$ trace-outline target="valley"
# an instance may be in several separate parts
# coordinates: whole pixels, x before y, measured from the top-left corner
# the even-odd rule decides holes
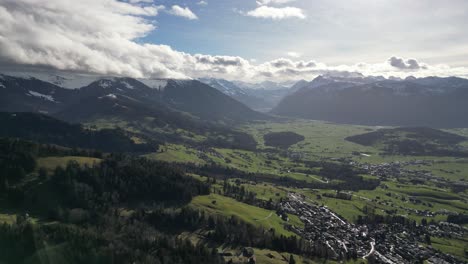
[[[287,0],[0,0],[0,264],[468,264],[468,36],[466,32],[468,1]]]
[[[170,257],[170,261],[188,263],[249,263],[344,263],[466,263],[468,242],[468,134],[467,129],[357,125],[279,116],[256,112],[209,86],[196,82],[167,80],[168,90],[164,94],[137,80],[116,78],[98,80],[78,90],[54,90],[74,94],[64,105],[47,108],[56,111],[47,115],[41,110],[46,97],[36,97],[39,109],[27,105],[22,109],[1,113],[0,141],[2,178],[0,202],[1,243],[9,252],[3,260],[16,262],[35,261],[45,254],[57,262],[66,256],[97,263],[110,258],[117,242],[122,260],[154,261]],[[14,246],[11,242],[26,236],[29,227],[41,243]],[[192,88],[197,95],[183,94],[183,90]],[[226,105],[236,111],[228,113],[221,109]],[[43,86],[51,86],[38,80],[28,79]],[[77,244],[69,243],[65,237],[72,237]]]

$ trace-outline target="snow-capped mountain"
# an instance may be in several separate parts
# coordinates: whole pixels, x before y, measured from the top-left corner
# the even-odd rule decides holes
[[[233,83],[239,87],[243,89],[265,90],[286,90],[290,88],[295,83],[293,82],[284,82],[280,83],[278,82],[266,81],[258,83],[250,83],[239,81],[234,81]]]
[[[149,116],[162,117],[171,109],[186,112],[201,119],[213,121],[224,119],[234,121],[245,120],[254,118],[264,118],[264,115],[256,112],[239,102],[210,86],[195,80],[149,79],[138,80],[133,78],[113,77],[98,78],[78,89],[68,89],[57,85],[63,78],[53,78],[57,84],[47,82],[27,74],[17,75],[16,76],[0,75],[0,111],[31,112],[41,112],[59,116],[64,119],[70,118],[70,121],[79,121],[101,114],[107,115],[111,114],[132,115],[136,117],[146,112]],[[50,77],[42,73],[41,78],[45,79]],[[86,83],[92,79],[85,79],[88,81],[79,83]],[[72,80],[79,80],[78,76]]]
[[[309,82],[302,80],[298,82],[290,88],[290,94],[303,89],[305,90],[328,86],[329,89],[342,89],[355,86],[360,85],[382,81],[387,80],[381,76],[365,76],[357,73],[345,75],[341,74],[332,74],[328,73],[330,74],[321,75]]]
[[[226,94],[234,97],[239,96],[245,95],[247,94],[245,90],[241,88],[234,83],[226,80],[221,79],[209,78],[201,78],[200,81],[207,84],[216,89]]]
[[[0,74],[0,111],[30,111],[47,113],[56,111],[68,103],[70,99],[75,94],[73,90],[68,90],[48,82],[45,82],[30,76],[24,77],[17,77]]]
[[[253,84],[242,82],[233,82],[221,79],[203,78],[199,80],[213,87],[227,95],[243,103],[253,109],[263,112],[271,110],[286,94],[289,87],[288,85],[271,82],[265,82],[257,84]]]
[[[299,88],[293,93],[285,97],[272,112],[276,114],[337,122],[372,125],[426,126],[439,127],[460,127],[468,125],[468,103],[468,80],[454,77],[446,78],[432,77],[424,78],[386,79],[379,77],[356,77],[348,78],[329,76],[320,76],[306,84],[302,82],[298,83]]]
[[[92,75],[80,74],[64,73],[60,73],[34,72],[4,72],[4,74],[9,76],[14,77],[25,79],[36,79],[53,84],[60,87],[64,88],[73,89],[80,88],[86,86],[95,81],[103,77],[104,76]]]

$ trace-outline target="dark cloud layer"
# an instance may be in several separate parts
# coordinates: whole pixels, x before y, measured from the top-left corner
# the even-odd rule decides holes
[[[414,70],[425,69],[426,67],[425,65],[421,65],[417,60],[413,59],[407,59],[406,62],[403,58],[399,58],[394,56],[389,59],[389,61],[390,65],[396,68],[406,70]]]

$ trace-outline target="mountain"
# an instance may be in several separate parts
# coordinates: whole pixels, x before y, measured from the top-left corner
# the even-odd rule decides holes
[[[161,107],[157,107],[154,105],[151,107],[140,101],[131,97],[116,93],[109,93],[107,94],[80,98],[73,104],[53,115],[61,119],[73,122],[85,122],[95,120],[101,118],[108,118],[117,117],[126,120],[138,120],[145,117],[154,116],[161,118],[165,116],[164,113],[167,108]]]
[[[258,110],[260,111],[265,108],[268,108],[269,104],[267,99],[255,94],[251,88],[241,88],[234,83],[226,80],[221,79],[207,78],[201,78],[200,81],[216,89],[238,101],[244,104],[250,108],[254,110]]]
[[[261,98],[264,100],[264,103],[257,106],[255,109],[256,110],[263,112],[267,112],[274,108],[288,93],[288,89],[284,87],[284,89],[273,90],[263,89],[251,89],[247,90],[248,94],[254,97]]]
[[[235,81],[233,83],[245,91],[250,97],[260,98],[264,101],[260,104],[256,105],[253,109],[263,112],[267,112],[274,108],[281,100],[285,96],[287,95],[290,88],[294,83],[287,82],[283,83],[279,83],[268,81],[263,82],[259,83],[250,83]]]
[[[102,78],[104,78],[103,76],[86,74],[82,74],[61,72],[38,72],[16,71],[8,71],[3,74],[13,77],[24,79],[36,79],[40,80],[44,82],[50,83],[63,88],[71,89],[75,89],[86,86],[93,82]]]
[[[369,76],[367,77],[361,74],[355,73],[351,75],[335,74],[327,73],[329,74],[321,75],[309,82],[302,80],[293,85],[290,90],[290,94],[303,89],[308,90],[327,85],[336,89],[340,88],[341,89],[351,87],[357,85],[361,85],[385,80],[385,78],[380,76]]]
[[[93,82],[86,86],[79,89],[80,93],[80,97],[101,96],[111,93],[119,93],[131,97],[143,99],[144,98],[149,98],[157,96],[158,91],[149,87],[143,83],[135,79],[129,78],[104,78]]]
[[[379,77],[341,78],[326,76],[319,76],[307,85],[284,98],[272,112],[279,115],[322,120],[344,123],[372,125],[448,127],[462,127],[468,125],[468,106],[466,102],[468,98],[468,80],[454,77],[446,78],[431,77],[427,78],[418,78],[383,80]]]
[[[145,79],[106,77],[97,78],[88,76],[60,76],[56,75],[36,74],[39,79],[28,73],[12,75],[0,75],[0,111],[39,112],[55,115],[70,121],[82,120],[93,115],[103,114],[99,111],[104,111],[104,114],[131,113],[141,113],[142,111],[151,112],[146,115],[164,116],[170,112],[186,112],[200,119],[211,121],[231,121],[235,122],[266,118],[266,115],[253,111],[243,104],[207,85],[195,80]],[[57,84],[86,84],[78,89],[67,89]],[[109,106],[110,99],[120,101],[117,105]],[[43,80],[55,80],[54,84]]]
[[[294,83],[289,82],[285,82],[279,83],[281,82],[266,81],[258,83],[251,83],[239,81],[235,81],[234,84],[243,89],[265,90],[286,90],[290,88]]]
[[[202,78],[198,80],[226,94],[234,97],[235,96],[240,96],[248,94],[241,88],[234,83],[223,79],[206,78]]]
[[[108,152],[151,152],[157,150],[157,145],[154,141],[150,144],[135,144],[122,130],[116,129],[105,129],[97,131],[85,129],[80,125],[74,124],[70,124],[43,114],[19,112],[17,113],[10,113],[0,112],[0,122],[2,125],[0,128],[0,137],[20,138],[46,144],[54,144],[67,147],[95,149]]]
[[[65,106],[73,96],[74,91],[64,89],[58,86],[32,77],[22,78],[14,77],[0,74],[0,111],[40,112],[47,113],[52,113],[57,111]]]
[[[209,146],[245,149],[255,149],[256,143],[248,134],[232,129],[224,124],[270,118],[266,115],[256,112],[239,102],[213,88],[198,81],[146,79],[142,81],[130,78],[104,78],[96,80],[79,89],[66,89],[35,78],[27,77],[2,76],[1,87],[3,93],[2,100],[2,111],[9,112],[27,112],[44,113],[64,121],[75,123],[87,123],[100,128],[115,127],[122,127],[130,134],[135,135],[141,142],[148,142],[155,138],[172,142],[209,145]],[[192,140],[195,135],[208,138],[202,142]],[[42,97],[28,95],[29,91],[42,94]]]
[[[309,84],[309,82],[305,80],[301,80],[297,82],[289,89],[289,92],[290,94],[295,92],[303,88],[308,86]]]
[[[243,104],[212,87],[206,84],[196,80],[169,80],[164,88],[160,91],[162,101],[174,108],[191,114],[205,120],[243,121],[267,118],[267,115],[252,110]]]

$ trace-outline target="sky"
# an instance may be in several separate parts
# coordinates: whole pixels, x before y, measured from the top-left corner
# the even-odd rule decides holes
[[[462,0],[439,1],[429,0],[200,0],[0,0],[0,69],[51,70],[144,78],[190,78],[211,77],[250,82],[271,81],[309,80],[323,73],[359,72],[366,75],[399,76],[451,76],[468,77],[468,1]]]

